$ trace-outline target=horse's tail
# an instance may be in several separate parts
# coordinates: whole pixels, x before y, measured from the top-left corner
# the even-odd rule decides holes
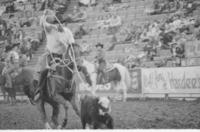
[[[130,88],[131,84],[131,79],[129,71],[125,66],[125,81],[127,88]]]

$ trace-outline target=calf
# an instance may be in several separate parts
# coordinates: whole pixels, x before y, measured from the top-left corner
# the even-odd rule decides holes
[[[104,97],[99,97],[99,98],[91,96],[85,96],[85,97],[81,99],[81,119],[83,127],[84,130],[86,127],[86,125],[89,125],[90,128],[97,129],[113,129],[113,119],[110,115],[109,113],[111,109],[110,108],[110,100],[108,98]]]

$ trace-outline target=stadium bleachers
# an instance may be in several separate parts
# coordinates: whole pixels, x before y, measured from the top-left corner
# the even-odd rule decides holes
[[[99,2],[96,6],[88,7],[80,7],[80,9],[85,8],[87,13],[87,18],[84,22],[68,23],[68,27],[75,33],[77,29],[80,25],[84,25],[87,29],[88,33],[80,38],[81,39],[76,39],[76,43],[80,44],[85,43],[89,44],[92,52],[87,56],[86,56],[89,60],[93,60],[95,46],[98,42],[103,43],[106,49],[108,49],[114,45],[111,51],[106,51],[107,57],[107,61],[114,62],[122,58],[126,58],[129,56],[133,56],[137,57],[140,53],[144,52],[143,47],[144,49],[145,44],[138,42],[141,44],[137,44],[137,41],[121,41],[121,39],[113,41],[114,36],[118,39],[118,33],[108,35],[108,28],[94,28],[99,21],[106,20],[110,19],[113,15],[118,15],[121,19],[122,23],[118,30],[119,31],[125,32],[125,29],[129,28],[134,25],[137,26],[142,26],[148,23],[153,23],[155,20],[160,21],[164,21],[170,17],[174,13],[170,13],[151,15],[145,12],[147,11],[145,10],[152,9],[154,0],[122,0],[122,3],[113,4],[106,10],[102,9],[102,5],[105,6],[104,4],[99,4]],[[44,44],[34,53],[33,57],[27,66],[32,66],[36,64],[38,58],[44,51]],[[34,28],[23,28],[27,35],[32,36],[37,36],[42,29],[38,25]],[[199,62],[195,64],[191,62],[199,59],[190,59],[195,57],[193,56],[191,57],[186,57],[182,60],[185,64],[185,66],[194,65],[198,65]],[[146,61],[145,63],[156,63],[164,58],[169,58],[170,55],[157,54],[154,59],[154,62],[150,61],[150,62]],[[65,15],[70,14],[74,8],[74,6],[77,6],[77,0],[73,0],[71,3]],[[42,11],[37,11],[31,14],[38,17],[42,14]],[[198,11],[196,11],[192,14],[195,16],[199,16]],[[10,14],[5,14],[4,17],[5,19],[9,17]],[[122,40],[124,39],[123,34],[122,35]],[[18,18],[12,18],[15,20]],[[126,51],[127,48],[130,51]],[[169,54],[169,50],[166,52]],[[161,49],[160,53],[163,51]]]

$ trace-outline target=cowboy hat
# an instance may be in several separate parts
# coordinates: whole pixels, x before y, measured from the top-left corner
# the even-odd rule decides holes
[[[97,46],[95,47],[99,47],[103,48],[105,46],[103,44],[99,43],[95,45]]]

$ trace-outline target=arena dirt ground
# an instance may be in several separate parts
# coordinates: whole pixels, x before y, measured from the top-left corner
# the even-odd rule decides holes
[[[112,103],[112,115],[114,119],[115,124],[115,128],[122,129],[126,128],[129,129],[136,129],[156,128],[154,129],[163,128],[169,128],[167,129],[176,128],[195,128],[200,129],[200,101],[176,101],[172,100],[170,101],[156,100],[152,100],[144,101],[136,100],[134,101],[130,101],[125,103],[123,102],[118,102]],[[40,119],[40,115],[35,107],[28,103],[18,103],[13,106],[6,104],[0,103],[0,129],[42,129],[43,125]],[[69,119],[67,129],[81,129],[81,124],[79,119],[72,110],[70,107],[69,112]],[[63,110],[61,107],[60,121],[63,114]],[[47,104],[48,112],[50,115],[51,109]]]

